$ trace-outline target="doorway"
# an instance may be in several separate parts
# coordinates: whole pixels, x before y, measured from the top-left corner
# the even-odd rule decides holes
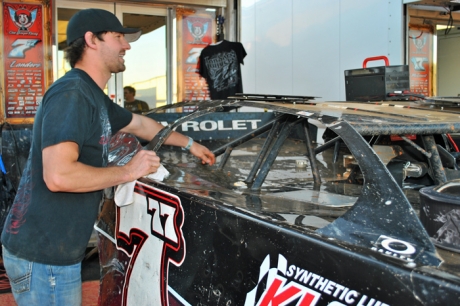
[[[425,62],[430,64],[429,66],[431,75],[430,80],[433,84],[430,96],[447,97],[454,97],[458,98],[460,95],[460,61],[458,61],[458,51],[460,47],[460,5],[459,1],[425,0],[405,0],[402,2],[408,4],[407,8],[407,12],[409,27],[409,38],[414,34],[410,30],[410,26],[430,28],[430,39],[425,41],[419,40],[423,44],[430,45],[430,49],[431,55],[427,57]],[[413,42],[410,39],[409,44]]]
[[[69,20],[78,11],[87,8],[98,8],[113,12],[125,27],[134,27],[142,29],[142,35],[137,41],[130,43],[131,49],[126,52],[125,58],[126,70],[121,73],[113,74],[105,90],[108,96],[120,106],[124,106],[124,86],[132,86],[136,92],[135,98],[146,102],[150,109],[172,103],[175,95],[168,93],[168,88],[174,88],[171,84],[172,56],[168,55],[167,41],[174,38],[168,28],[168,8],[162,8],[127,4],[74,1],[58,1],[56,7],[56,13],[57,18],[56,43],[54,75],[55,80],[71,69],[69,65],[64,58],[64,50],[67,46],[66,41],[66,28]]]

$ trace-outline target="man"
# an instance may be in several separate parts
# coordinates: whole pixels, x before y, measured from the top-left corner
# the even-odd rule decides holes
[[[67,39],[68,47],[66,57],[73,69],[52,85],[46,93],[35,117],[32,142],[29,156],[14,203],[7,218],[2,235],[3,259],[17,305],[81,305],[81,264],[98,212],[103,189],[134,180],[156,171],[160,164],[160,158],[152,151],[142,150],[125,165],[120,167],[107,167],[109,139],[118,131],[130,133],[149,141],[163,126],[148,117],[131,113],[110,100],[103,91],[111,75],[125,70],[123,55],[130,49],[129,43],[141,36],[138,29],[124,28],[112,13],[97,9],[87,9],[79,12],[70,19],[67,29]],[[205,147],[178,133],[174,133],[166,140],[166,144],[184,147],[205,163],[214,164],[215,156]]]
[[[125,102],[124,107],[130,111],[134,113],[140,113],[145,112],[149,110],[149,106],[146,102],[141,100],[135,99],[136,91],[134,87],[130,86],[125,86],[124,89],[124,98]]]

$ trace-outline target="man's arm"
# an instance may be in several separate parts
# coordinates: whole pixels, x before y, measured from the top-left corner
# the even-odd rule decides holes
[[[160,158],[152,151],[142,150],[135,155],[126,165],[117,167],[93,167],[82,163],[78,161],[79,151],[78,145],[74,142],[63,142],[43,149],[43,177],[46,184],[49,189],[54,192],[87,192],[99,190],[134,180],[146,175],[156,172],[160,164]]]
[[[54,192],[87,192],[99,190],[117,185],[134,180],[149,174],[156,172],[160,164],[160,159],[155,152],[148,150],[140,150],[125,166],[109,167],[94,167],[78,162],[79,152],[78,144],[69,141],[50,146],[43,149],[43,177],[46,184],[49,189]],[[133,118],[130,124],[121,131],[131,133],[143,139],[152,139],[163,127],[161,124],[147,117],[139,115],[133,114]],[[203,163],[214,164],[215,160],[214,154],[205,147],[197,143],[193,143],[190,152],[197,157],[201,159]],[[188,137],[175,132],[166,140],[166,144],[184,147],[188,144]]]
[[[153,119],[141,115],[133,114],[133,118],[129,124],[121,131],[133,134],[145,140],[152,140],[159,131],[165,127]],[[202,163],[212,165],[215,163],[215,156],[209,149],[204,146],[193,141],[192,148],[191,146],[190,151],[193,155],[202,160]],[[173,131],[170,136],[166,139],[165,144],[170,145],[182,147],[186,147],[189,141],[189,138],[177,132]]]

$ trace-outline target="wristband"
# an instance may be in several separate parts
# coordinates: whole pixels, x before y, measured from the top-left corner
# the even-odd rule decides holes
[[[193,143],[193,139],[191,137],[187,137],[189,138],[189,140],[186,146],[182,148],[184,149],[182,150],[190,150],[191,147]]]

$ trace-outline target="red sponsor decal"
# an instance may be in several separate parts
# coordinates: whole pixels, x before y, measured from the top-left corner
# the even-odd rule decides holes
[[[286,284],[286,279],[277,275],[264,293],[261,299],[260,306],[266,306],[285,305],[298,299],[299,299],[297,306],[308,306],[315,305],[321,294],[312,290],[293,282]]]

